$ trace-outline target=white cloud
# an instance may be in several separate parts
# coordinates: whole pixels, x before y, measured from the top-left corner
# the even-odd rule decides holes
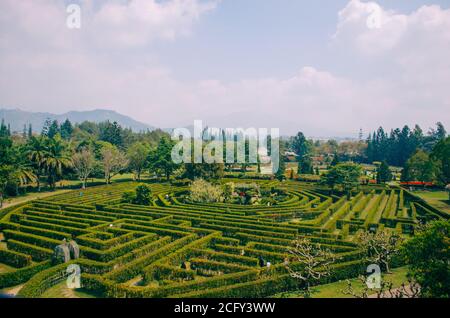
[[[89,49],[101,47],[113,48],[117,49],[122,47],[126,48],[146,45],[157,39],[172,40],[179,36],[189,35],[193,26],[202,16],[215,9],[220,0],[170,0],[166,1],[146,0],[130,0],[125,2],[116,0],[98,2],[95,7],[92,1],[86,0],[81,1],[81,13],[82,29],[74,31],[66,27],[67,12],[64,2],[56,0],[26,0],[22,1],[8,0],[2,0],[0,4],[0,22],[2,33],[0,40],[0,45],[5,47],[18,42],[28,45],[33,44],[43,47],[72,49],[81,47]]]
[[[352,52],[373,69],[377,69],[382,75],[375,78],[369,78],[366,82],[368,88],[375,85],[377,96],[388,98],[392,101],[389,108],[383,107],[385,111],[390,111],[393,115],[410,122],[414,120],[425,122],[430,125],[432,120],[440,120],[448,124],[450,120],[450,94],[448,87],[450,80],[450,17],[450,9],[445,10],[436,5],[423,6],[408,15],[398,13],[385,9],[373,2],[362,2],[358,0],[351,0],[348,4],[339,14],[339,21],[336,33],[333,38],[333,43],[336,47]],[[367,20],[373,12],[378,12],[379,28],[368,28]]]
[[[425,6],[408,15],[387,10],[375,3],[352,0],[340,13],[332,50],[345,53],[342,62],[348,65],[348,71],[339,75],[311,66],[304,67],[289,78],[263,78],[243,79],[226,84],[219,78],[187,82],[179,81],[170,66],[163,66],[154,60],[158,53],[151,48],[154,41],[169,41],[188,34],[200,17],[216,7],[218,1],[174,0],[162,2],[154,0],[111,1],[92,6],[90,1],[83,1],[83,24],[80,32],[64,28],[66,13],[62,2],[55,0],[39,0],[27,1],[1,0],[0,5],[0,74],[0,105],[39,111],[60,112],[73,109],[111,108],[151,124],[169,127],[191,124],[194,119],[202,119],[212,124],[227,126],[280,127],[283,133],[292,133],[300,129],[309,134],[321,135],[357,133],[360,127],[367,131],[382,125],[391,127],[418,122],[426,128],[438,120],[450,125],[450,92],[448,88],[450,81],[450,10],[444,10],[436,6]],[[377,75],[355,76],[354,56],[363,61],[363,65],[377,70]],[[367,19],[375,10],[381,14],[380,28],[371,29],[367,28]]]
[[[201,2],[197,0],[175,0],[163,2],[159,2],[155,0],[133,0],[127,3],[114,1],[104,4],[99,11],[92,15],[90,27],[96,30],[94,37],[102,44],[106,42],[119,43],[126,46],[143,45],[157,38],[168,39],[172,40],[179,35],[186,35],[190,34],[192,24],[196,22],[202,15],[214,9],[218,2]]]

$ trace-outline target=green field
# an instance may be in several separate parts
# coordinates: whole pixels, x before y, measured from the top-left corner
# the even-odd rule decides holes
[[[186,203],[180,199],[188,186],[152,183],[153,201],[150,207],[121,203],[122,194],[137,187],[135,182],[125,182],[56,194],[13,209],[0,219],[0,231],[4,237],[8,254],[0,249],[0,259],[6,255],[14,255],[15,267],[4,267],[7,273],[0,273],[0,289],[24,284],[18,295],[22,297],[184,297],[267,297],[281,293],[295,292],[299,285],[289,274],[284,264],[290,243],[297,237],[307,237],[313,242],[333,251],[337,259],[333,266],[332,275],[321,281],[315,292],[315,297],[340,297],[337,293],[344,280],[365,273],[366,264],[356,241],[355,236],[366,229],[396,231],[406,238],[413,234],[417,222],[449,217],[446,213],[432,208],[412,194],[399,188],[363,187],[348,200],[345,196],[329,196],[327,189],[317,185],[292,181],[283,182],[225,178],[222,182],[257,183],[263,187],[282,187],[287,195],[275,205],[242,205],[231,203],[197,204]],[[53,265],[50,261],[54,248],[66,238],[72,237],[81,248],[81,258],[67,264]],[[82,291],[69,290],[64,284],[68,264],[77,264],[81,269]],[[259,257],[271,263],[271,268],[259,267]],[[394,277],[403,278],[401,269]]]
[[[448,192],[444,191],[415,191],[414,194],[422,198],[430,204],[441,210],[446,211],[444,212],[450,213],[450,205],[449,196]]]
[[[337,282],[322,285],[314,287],[311,294],[311,298],[353,298],[353,296],[349,295],[343,293],[347,286],[347,280],[342,280]],[[382,279],[393,284],[391,288],[396,288],[400,287],[403,283],[407,282],[407,268],[405,267],[395,268],[390,274],[383,274]],[[280,293],[273,296],[275,298],[299,298],[303,297],[302,292],[295,292]],[[356,279],[350,279],[354,290],[356,294],[361,294],[364,289],[364,287],[359,279],[355,278]],[[372,293],[375,294],[376,290]]]
[[[76,187],[81,188],[81,182],[78,180],[63,180],[58,182],[55,190],[46,190],[45,188],[40,192],[31,192],[15,197],[8,198],[4,200],[3,204],[3,208],[7,208],[7,207],[38,199],[43,199],[47,197],[71,191],[68,187]],[[133,179],[133,174],[128,173],[114,176],[111,180],[113,182],[119,182]],[[104,179],[90,178],[87,184],[87,188],[91,184],[95,184],[104,183]],[[35,187],[36,187],[35,182],[29,185]],[[145,174],[143,178],[145,181]]]

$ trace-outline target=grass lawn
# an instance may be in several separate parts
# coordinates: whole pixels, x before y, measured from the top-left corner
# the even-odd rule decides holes
[[[0,289],[0,295],[3,295],[16,296],[17,294],[23,286],[24,285],[19,285],[15,286],[2,289]]]
[[[65,192],[71,191],[71,189],[61,189],[62,187],[73,186],[79,186],[81,189],[81,182],[77,180],[63,180],[57,182],[57,186],[55,191],[32,192],[16,197],[4,199],[3,208],[7,208],[7,207],[25,202],[48,197],[54,195],[61,194]],[[125,180],[133,180],[133,174],[129,173],[130,174],[115,175],[110,181],[114,182]],[[87,186],[89,187],[89,183],[98,183],[104,182],[104,179],[97,179],[89,179]],[[144,178],[147,176],[143,176],[143,180]]]
[[[35,193],[28,193],[24,195],[18,196],[20,197],[9,198],[5,200],[3,204],[3,208],[6,208],[10,206],[37,199],[48,197],[54,195],[59,194],[70,191],[70,190],[65,189],[67,190],[58,190],[45,192]]]
[[[312,294],[312,298],[352,298],[352,296],[343,294],[342,290],[346,289],[348,283],[344,280],[328,284],[317,286],[313,288]],[[384,274],[382,279],[393,283],[393,288],[400,287],[403,282],[407,282],[406,273],[407,275],[407,267],[399,267],[401,268],[394,269],[391,274]],[[299,292],[288,292],[286,293],[280,293],[273,296],[273,298],[303,298],[302,294]],[[356,293],[360,293],[364,289],[359,279],[351,279],[352,284],[354,289]]]
[[[0,263],[0,273],[4,273],[9,272],[15,270],[16,270],[16,269],[10,266]]]
[[[418,196],[425,200],[428,203],[439,209],[448,213],[450,213],[450,207],[449,196],[448,192],[444,191],[414,191],[413,193]]]
[[[81,289],[75,289],[77,290],[67,288],[66,281],[64,281],[52,287],[46,291],[44,293],[41,297],[42,298],[95,298],[100,297],[100,296],[85,290]]]

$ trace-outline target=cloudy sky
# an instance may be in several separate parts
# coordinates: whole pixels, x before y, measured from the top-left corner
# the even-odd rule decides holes
[[[372,2],[353,0],[119,0],[72,1],[54,0],[0,0],[0,107],[60,113],[71,110],[112,109],[154,126],[173,127],[191,125],[196,118],[220,127],[278,127],[283,135],[301,130],[311,136],[356,136],[361,127],[366,133],[381,125],[388,128],[419,123],[425,131],[439,120],[450,129],[450,0],[379,0]],[[81,6],[81,29],[68,29],[66,7],[73,2]]]

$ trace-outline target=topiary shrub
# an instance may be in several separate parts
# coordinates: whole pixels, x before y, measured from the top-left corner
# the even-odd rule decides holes
[[[122,199],[120,200],[124,203],[127,203],[147,206],[151,204],[152,200],[152,191],[151,189],[148,185],[142,184],[138,186],[137,186],[135,190],[133,191],[127,191],[122,194]]]
[[[133,203],[135,204],[142,205],[150,205],[152,200],[152,191],[150,187],[144,184],[137,186],[136,190],[136,195],[135,199]]]

